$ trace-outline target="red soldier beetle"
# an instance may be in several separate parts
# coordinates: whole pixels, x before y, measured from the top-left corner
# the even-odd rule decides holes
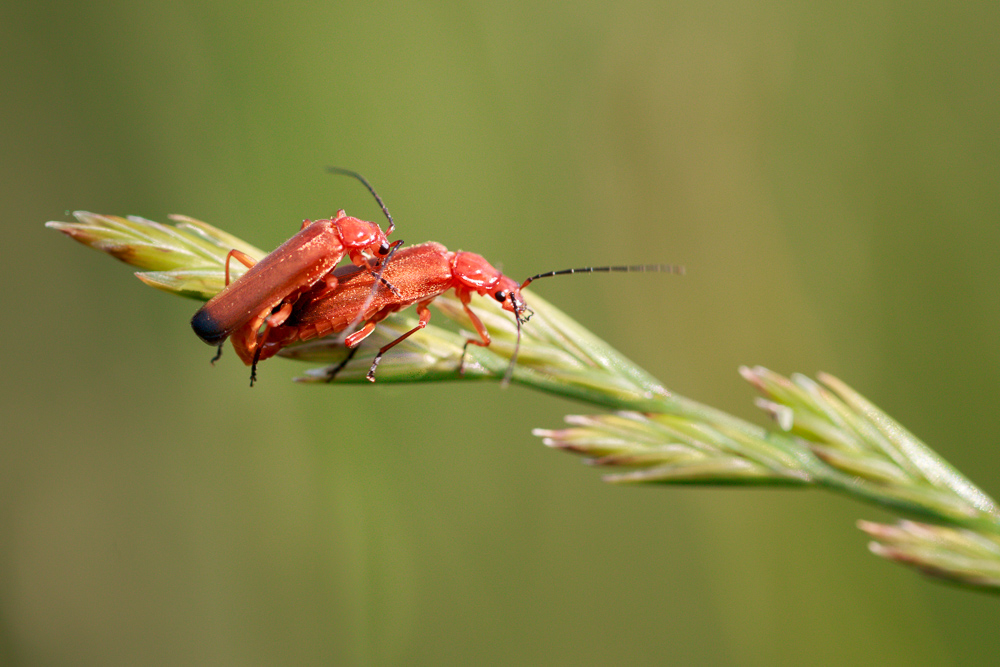
[[[373,273],[372,259],[380,273],[401,241],[390,245],[386,237],[395,229],[392,217],[374,189],[361,175],[351,171],[330,167],[330,171],[356,177],[373,195],[389,221],[389,226],[384,234],[377,224],[349,216],[341,209],[335,218],[313,221],[305,220],[300,231],[258,262],[235,248],[228,253],[225,265],[226,287],[196,312],[190,323],[196,334],[207,343],[219,346],[219,357],[225,338],[244,328],[258,330],[266,320],[269,326],[277,326],[287,317],[295,300],[302,294],[320,284],[328,291],[336,287],[336,280],[328,277],[346,253],[354,265]],[[233,257],[249,268],[244,274],[230,284],[230,262]]]
[[[342,267],[334,272],[338,282],[333,290],[321,289],[304,293],[281,323],[260,332],[244,328],[241,336],[233,335],[233,347],[244,363],[253,367],[252,378],[258,362],[272,356],[289,344],[342,332],[363,321],[363,327],[345,336],[344,345],[351,350],[347,357],[329,372],[328,381],[333,379],[353,357],[362,341],[389,315],[416,304],[419,320],[417,325],[381,348],[376,355],[366,377],[374,383],[376,369],[382,357],[387,351],[427,325],[430,319],[429,303],[449,289],[454,289],[480,339],[466,339],[459,367],[461,373],[468,344],[489,347],[491,342],[490,333],[469,306],[472,293],[493,297],[503,309],[514,314],[517,327],[517,342],[503,382],[509,383],[519,350],[521,326],[534,314],[526,305],[521,292],[528,284],[540,278],[575,273],[634,271],[656,271],[683,273],[682,267],[664,265],[590,267],[549,272],[532,276],[520,284],[500,272],[478,254],[467,252],[451,252],[439,243],[430,242],[399,250],[385,267],[382,278],[397,288],[399,295],[379,284],[371,274],[355,267]]]

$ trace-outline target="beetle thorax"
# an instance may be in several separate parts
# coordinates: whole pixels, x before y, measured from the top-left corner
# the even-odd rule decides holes
[[[361,249],[377,244],[382,235],[379,227],[374,223],[347,216],[337,218],[335,222],[340,231],[341,238],[345,247]]]
[[[461,251],[455,253],[451,262],[454,279],[463,286],[484,295],[494,288],[500,281],[502,274],[485,260],[482,256],[474,253]]]

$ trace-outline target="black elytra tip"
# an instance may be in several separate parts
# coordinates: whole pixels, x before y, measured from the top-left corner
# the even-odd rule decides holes
[[[202,308],[192,317],[191,324],[192,328],[198,337],[208,344],[214,345],[218,345],[224,341],[228,334],[221,328],[219,323],[206,309]]]

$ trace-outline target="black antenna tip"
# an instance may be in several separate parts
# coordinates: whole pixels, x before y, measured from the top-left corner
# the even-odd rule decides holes
[[[389,223],[386,233],[388,236],[394,229],[394,222],[385,204],[372,185],[359,173],[355,171],[335,166],[326,166],[327,173],[346,175],[356,179],[366,187],[375,199]]]

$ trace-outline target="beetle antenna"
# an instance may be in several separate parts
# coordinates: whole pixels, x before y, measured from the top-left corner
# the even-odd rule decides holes
[[[521,290],[535,280],[546,277],[579,273],[599,273],[622,272],[655,272],[685,275],[685,268],[679,265],[661,264],[653,264],[651,265],[628,265],[593,267],[585,267],[546,272],[528,278],[521,285]]]
[[[546,277],[579,273],[639,272],[656,272],[683,275],[685,271],[684,267],[679,265],[659,264],[650,265],[626,265],[576,268],[542,273],[528,278],[519,286],[522,290],[535,280]],[[510,383],[521,343],[521,337],[522,323],[527,322],[533,313],[527,306],[520,310],[515,307],[515,320],[517,328],[517,338],[513,354],[500,386],[506,387]]]
[[[333,166],[327,166],[328,173],[346,175],[354,178],[361,182],[370,192],[374,197],[389,222],[389,226],[385,234],[390,235],[394,229],[394,222],[392,217],[383,201],[374,188],[364,177],[355,171]]]
[[[403,244],[403,240],[398,240],[391,245],[389,253],[380,264],[378,270],[374,275],[375,279],[371,291],[354,318],[344,331],[343,337],[345,338],[354,332],[366,313],[369,307],[374,300],[379,284],[382,283],[396,295],[402,298],[397,288],[384,278],[382,276],[384,270],[387,265],[398,248]]]
[[[518,354],[521,341],[521,333],[522,323],[520,315],[516,315],[515,318],[517,330],[517,337],[515,347],[508,366],[501,384],[502,389],[508,387],[511,381]]]
[[[378,270],[375,274],[375,281],[369,295],[355,318],[346,329],[345,337],[353,332],[362,319],[363,315],[374,299],[380,282],[384,284],[399,297],[399,291],[382,277],[383,271],[398,247],[402,245],[402,240],[393,243],[388,254],[379,264]],[[351,170],[334,166],[327,166],[328,173],[344,175],[354,178],[363,184],[373,196],[389,222],[389,226],[385,233],[387,237],[394,229],[394,221],[385,204],[372,185],[359,173]]]

